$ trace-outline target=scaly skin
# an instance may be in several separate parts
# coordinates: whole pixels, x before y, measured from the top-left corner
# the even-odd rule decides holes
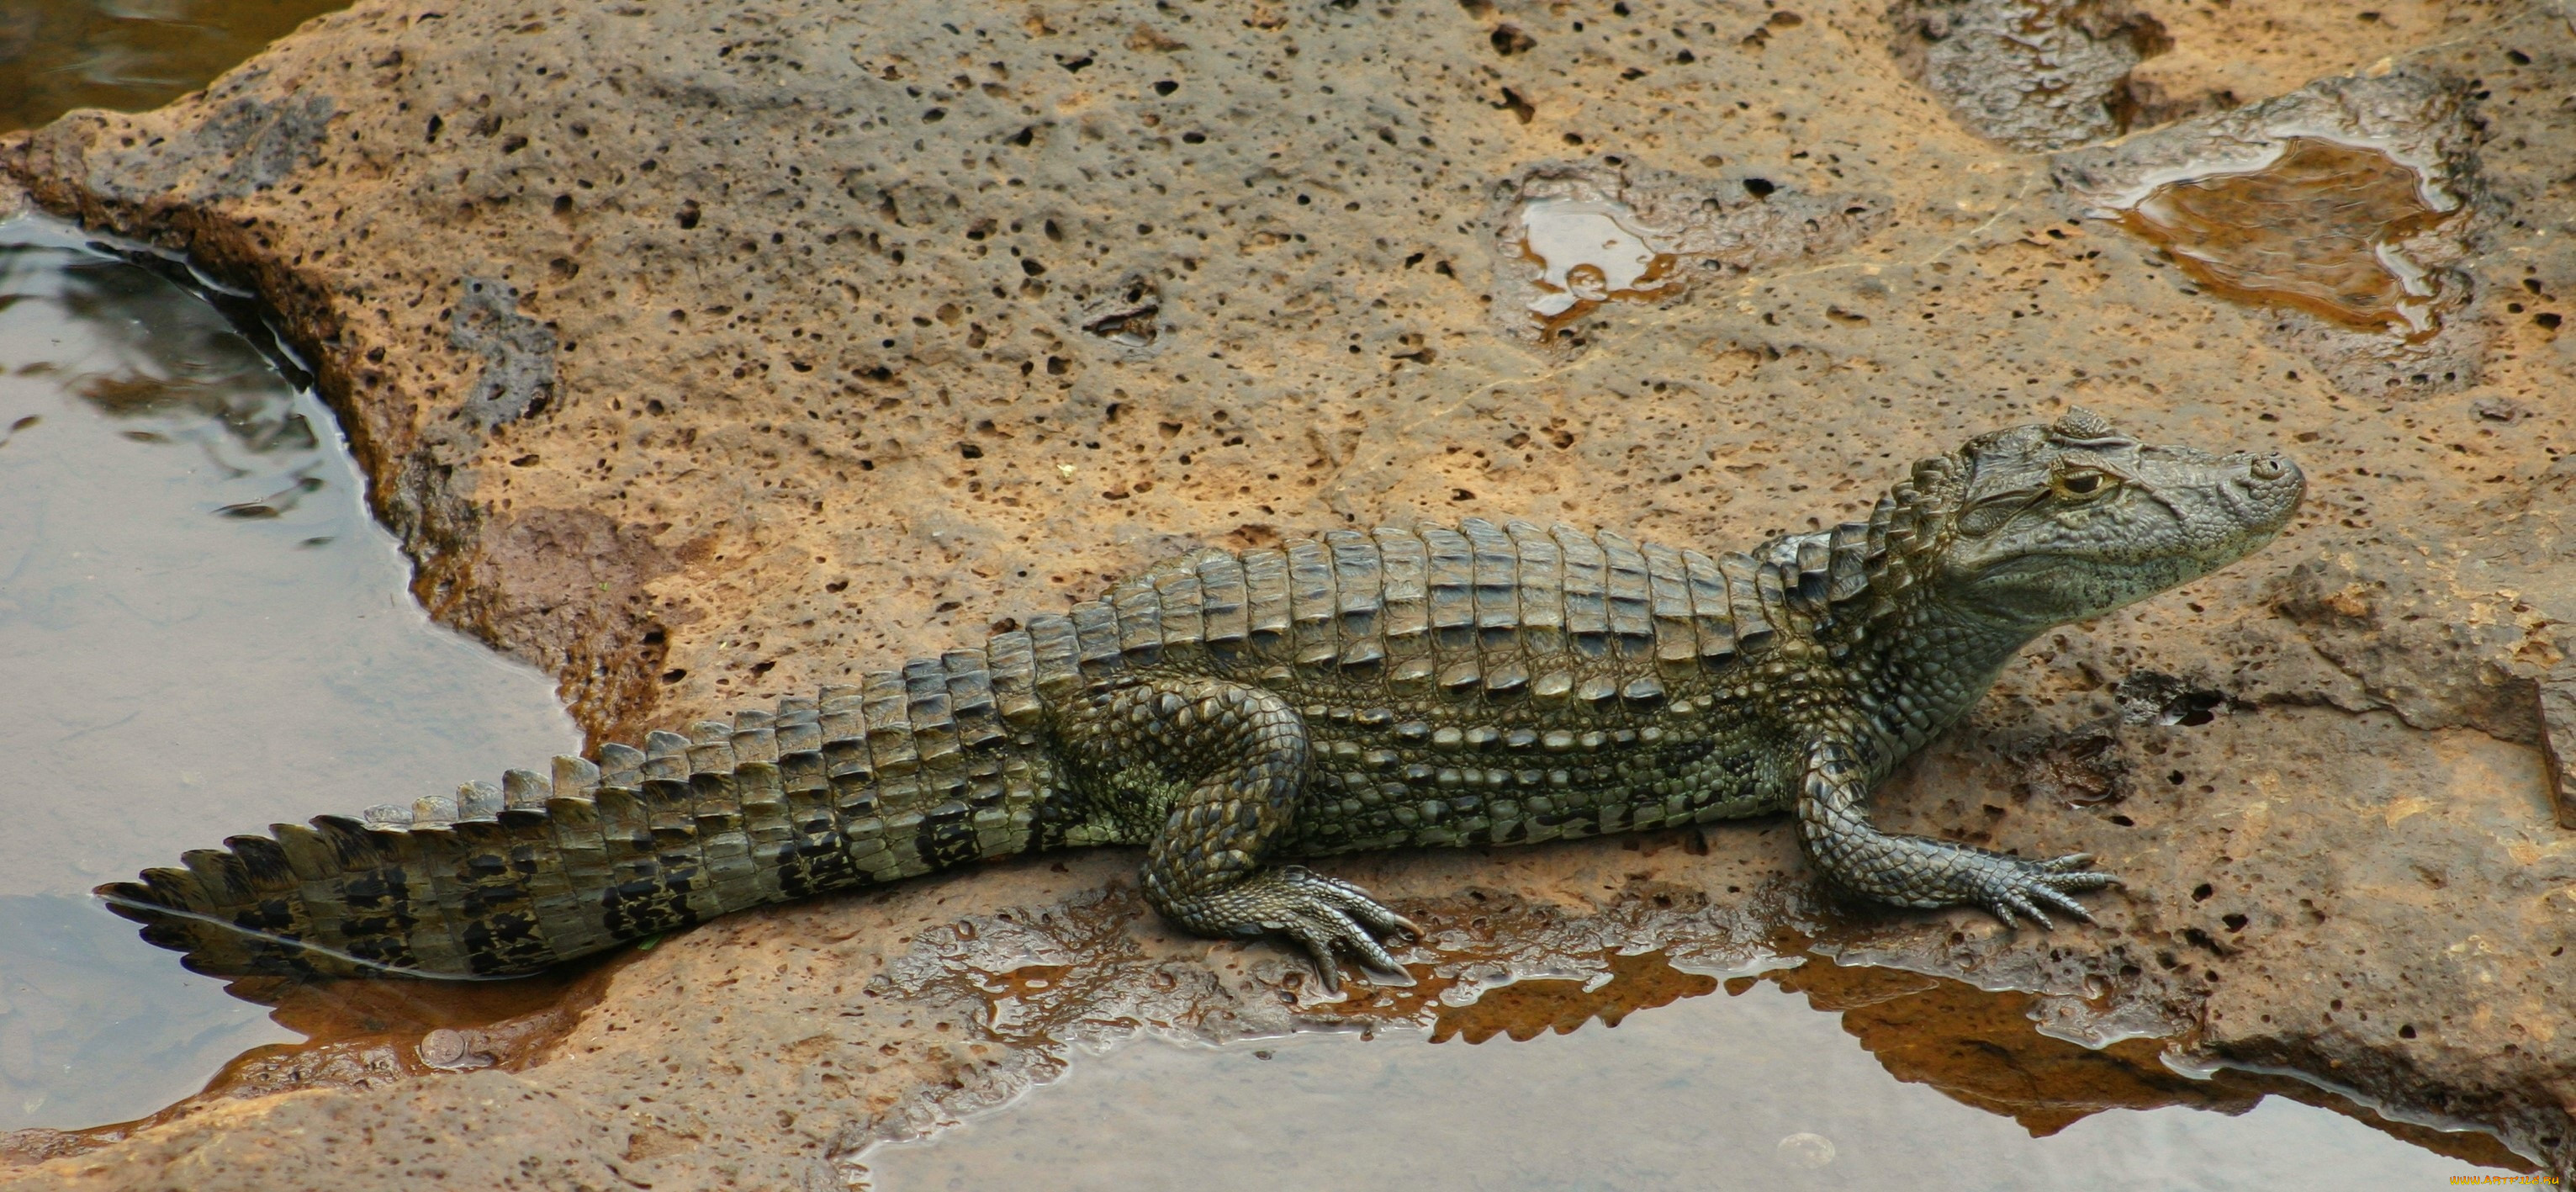
[[[1868,520],[1719,557],[1524,523],[1348,530],[1239,555],[1212,550],[1163,563],[1066,613],[861,683],[619,747],[414,805],[273,828],[99,892],[195,970],[213,973],[514,974],[756,905],[916,876],[981,858],[1077,845],[1144,844],[1143,892],[1169,918],[1204,935],[1288,935],[1336,982],[1338,952],[1391,970],[1381,939],[1412,926],[1357,888],[1282,862],[1365,849],[1534,842],[1794,811],[1807,853],[1828,879],[1861,896],[1905,907],[1972,905],[2046,925],[2050,910],[2090,919],[2071,894],[2114,882],[2076,856],[2038,862],[1871,827],[1866,796],[1902,760],[1966,713],[2017,649],[2047,628],[2101,614],[2222,567],[2273,537],[2298,503],[2305,482],[2285,458],[2141,446],[2080,409],[2053,424],[1998,432],[1915,466]]]

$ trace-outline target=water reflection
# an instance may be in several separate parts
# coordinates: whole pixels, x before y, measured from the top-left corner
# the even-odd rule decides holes
[[[0,1124],[92,1122],[132,1116],[196,1092],[211,1070],[207,1063],[282,1036],[257,1007],[219,996],[212,984],[195,978],[172,980],[166,956],[127,937],[89,899],[58,895],[0,896]]]
[[[1432,1042],[1461,1039],[1470,1044],[1482,1043],[1498,1034],[1523,1043],[1546,1031],[1567,1035],[1593,1021],[1615,1028],[1633,1012],[1661,1007],[1681,999],[1707,995],[1720,987],[1717,978],[1676,968],[1661,951],[1624,955],[1613,952],[1603,957],[1607,979],[1529,979],[1491,989],[1466,1006],[1439,1005],[1432,1029]]]
[[[152,271],[91,249],[74,231],[41,220],[0,222],[0,541],[0,746],[13,780],[0,788],[0,1129],[83,1126],[144,1116],[193,1091],[245,1049],[296,1037],[210,979],[190,975],[87,897],[88,888],[237,831],[441,791],[509,762],[573,750],[578,738],[543,677],[429,623],[407,593],[408,567],[360,502],[361,480],[314,398],[296,391],[222,311]]]
[[[0,0],[0,131],[43,124],[73,107],[102,107],[132,112],[153,108],[202,85],[312,17],[348,6],[343,0]]]
[[[1531,1029],[1526,1042],[1427,1046],[1418,1032],[1317,1032],[1213,1048],[1147,1040],[1075,1062],[1062,1080],[924,1143],[884,1145],[865,1157],[880,1192],[1017,1187],[1067,1189],[1270,1188],[1292,1171],[1299,1186],[1513,1189],[1946,1187],[1996,1190],[2090,1188],[2195,1189],[2436,1186],[2467,1169],[2463,1161],[2412,1148],[2350,1118],[2277,1098],[2242,1093],[2222,1112],[2137,1112],[2098,1105],[2043,1136],[1901,1069],[1893,1082],[1846,1010],[1840,1023],[1789,989],[1795,978],[1728,982],[1730,997],[1700,996],[1559,1035]],[[1982,1056],[1981,1069],[2035,1084],[2011,1054]]]
[[[2169,252],[2193,278],[2231,300],[2292,306],[2363,331],[2391,330],[2418,340],[2437,331],[2436,307],[2460,295],[2444,293],[2439,279],[2405,254],[2404,242],[2461,214],[2426,202],[2422,175],[2383,151],[2294,136],[2286,138],[2279,158],[2257,169],[2197,174],[2160,185],[2119,215],[2126,226]]]
[[[1523,255],[1543,270],[1534,284],[1538,294],[1528,305],[1549,336],[1611,299],[1651,300],[1675,293],[1679,284],[1669,280],[1677,258],[1659,250],[1629,224],[1636,214],[1622,202],[1545,199],[1526,202],[1520,210]]]
[[[2260,1186],[2283,1173],[2326,1172],[2288,1186],[2335,1186],[2334,1173],[2532,1169],[2491,1134],[2412,1126],[2292,1078],[2225,1069],[2194,1077],[2163,1063],[2165,1040],[2126,1033],[2099,1049],[2068,1041],[2063,1003],[1893,968],[1833,963],[1835,945],[1776,928],[1786,911],[1760,890],[1743,907],[1695,908],[1665,896],[1622,898],[1592,915],[1485,891],[1408,906],[1431,934],[1403,955],[1411,982],[1309,998],[1301,969],[1246,954],[1249,977],[1281,984],[1244,994],[1132,928],[1151,913],[1130,890],[926,927],[868,990],[978,1025],[965,1037],[1040,1053],[1028,1074],[1064,1085],[1027,1090],[1007,1079],[884,1111],[863,1157],[885,1189],[1014,1187],[1274,1187],[1270,1164],[1313,1186],[1417,1180],[1434,1187],[1801,1187],[1793,1173],[1824,1170],[1845,1184],[1990,1188]],[[1919,1161],[1932,1179],[1890,1180]]]

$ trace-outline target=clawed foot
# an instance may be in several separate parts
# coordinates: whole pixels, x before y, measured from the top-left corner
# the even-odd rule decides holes
[[[2027,918],[2044,930],[2054,928],[2043,908],[2058,910],[2086,923],[2096,922],[2088,910],[2069,895],[2118,883],[2116,875],[2087,869],[2093,858],[2090,854],[2071,854],[2042,862],[1997,854],[1976,853],[1974,862],[1961,874],[1963,899],[1993,913],[2009,927],[2018,926],[2016,916]]]
[[[1399,933],[1419,939],[1422,933],[1416,924],[1381,904],[1357,886],[1295,866],[1284,866],[1245,884],[1266,883],[1262,896],[1266,904],[1260,927],[1288,935],[1305,948],[1315,964],[1319,980],[1327,991],[1338,990],[1342,979],[1335,951],[1346,950],[1372,969],[1393,974],[1405,971],[1379,940]]]
[[[1184,924],[1211,934],[1280,933],[1292,938],[1310,954],[1325,989],[1338,990],[1342,976],[1336,953],[1347,952],[1371,968],[1392,974],[1406,971],[1380,941],[1400,933],[1419,939],[1423,933],[1417,925],[1376,901],[1360,887],[1295,866],[1285,866],[1261,872],[1222,892],[1173,909]]]

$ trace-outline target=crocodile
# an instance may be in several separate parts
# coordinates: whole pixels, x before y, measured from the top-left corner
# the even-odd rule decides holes
[[[2077,894],[2116,883],[2083,853],[2038,860],[1873,827],[1867,798],[1895,766],[1965,715],[2022,645],[2049,628],[2097,616],[2214,571],[2272,539],[2298,506],[2306,480],[2284,455],[2145,445],[2080,407],[2051,422],[1998,430],[1913,465],[1863,521],[1775,537],[1748,552],[1710,555],[1522,520],[1344,530],[1239,553],[1210,548],[1156,564],[1093,599],[936,657],[672,732],[425,799],[236,837],[98,893],[191,968],[209,974],[508,976],[752,907],[905,879],[984,859],[1074,846],[1143,845],[1142,895],[1180,927],[1214,937],[1286,936],[1337,986],[1342,955],[1379,971],[1401,971],[1385,945],[1419,929],[1358,887],[1295,863],[1357,850],[1536,843],[1788,812],[1814,869],[1858,899],[1913,909],[1965,905],[2047,929],[2051,912],[2091,921]]]

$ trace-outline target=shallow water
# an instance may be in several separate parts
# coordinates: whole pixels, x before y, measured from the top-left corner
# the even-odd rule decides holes
[[[1569,917],[1489,898],[1427,914],[1441,927],[1405,957],[1412,982],[1299,1005],[1304,1030],[1207,1046],[1203,1030],[1244,1031],[1246,1021],[1201,1002],[1127,932],[1142,901],[1112,895],[1035,915],[981,916],[926,930],[872,991],[964,1016],[968,1046],[1039,1047],[1061,1062],[1058,1079],[989,1109],[888,1111],[886,1140],[857,1157],[880,1192],[986,1187],[1259,1188],[1401,1183],[1476,1189],[1889,1186],[1954,1188],[2360,1188],[2421,1186],[2441,1175],[2527,1167],[2488,1135],[2405,1123],[2288,1077],[2226,1069],[2186,1074],[2162,1060],[2168,1044],[2115,1029],[2098,1051],[2070,1041],[2063,1003],[1877,965],[1841,965],[1793,935],[1758,942],[1728,922],[1617,905],[1597,917]]]
[[[0,132],[43,124],[74,107],[102,107],[129,112],[150,109],[199,87],[313,16],[347,7],[347,0],[0,0]]]
[[[190,975],[88,896],[89,887],[274,822],[410,799],[579,745],[545,677],[429,622],[407,592],[408,566],[361,503],[361,481],[323,406],[294,388],[214,305],[151,271],[92,249],[73,231],[40,219],[0,222],[0,676],[0,754],[11,758],[0,814],[0,1128],[89,1125],[146,1115],[191,1092],[245,1047],[294,1038],[212,979]]]
[[[1550,334],[1612,298],[1653,299],[1674,292],[1667,280],[1676,258],[1655,248],[1629,223],[1635,213],[1618,202],[1547,199],[1527,202],[1521,209],[1523,253],[1544,270],[1535,284],[1540,292],[1528,307]]]
[[[2272,1096],[2241,1115],[2179,1109],[2096,1112],[2046,1137],[1922,1083],[1900,1083],[1836,1019],[1776,985],[1735,983],[1739,996],[1704,996],[1524,1042],[1432,1043],[1422,1032],[1316,1033],[1212,1047],[1146,1041],[1075,1061],[1063,1079],[925,1142],[883,1146],[864,1157],[879,1192],[994,1188],[1109,1189],[1407,1187],[1484,1190],[1937,1188],[1982,1190],[2434,1188],[2480,1168],[2404,1144],[2346,1116]]]
[[[2458,215],[2425,202],[2421,175],[2384,152],[2305,137],[2288,137],[2278,158],[2260,168],[2190,176],[2160,185],[2120,215],[2124,226],[2168,251],[2191,276],[2224,297],[2248,303],[2292,306],[2363,331],[2389,330],[2418,339],[2438,330],[2439,283],[2402,252],[2403,242]]]

